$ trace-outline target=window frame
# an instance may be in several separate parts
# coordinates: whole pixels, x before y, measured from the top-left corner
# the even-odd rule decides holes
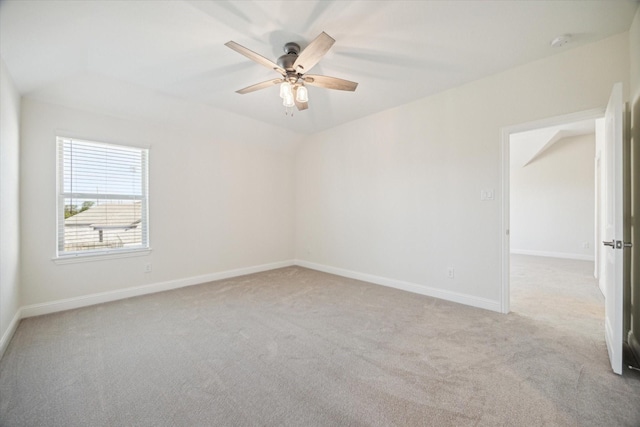
[[[151,252],[150,239],[149,212],[149,148],[119,143],[105,142],[58,135],[56,139],[56,182],[55,195],[56,199],[55,228],[55,254],[52,260],[58,264],[62,264],[107,259],[122,258],[147,255]],[[120,248],[108,248],[68,251],[64,251],[65,238],[64,234],[65,210],[65,200],[71,198],[83,199],[92,198],[104,200],[135,200],[141,203],[141,227],[142,241],[140,245]],[[64,161],[64,144],[73,142],[96,146],[111,147],[115,149],[121,149],[139,151],[142,158],[140,174],[141,196],[123,193],[116,193],[105,195],[99,193],[73,192],[65,192],[64,181],[65,168]]]

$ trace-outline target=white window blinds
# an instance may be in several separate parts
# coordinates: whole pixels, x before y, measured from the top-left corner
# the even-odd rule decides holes
[[[57,253],[60,257],[69,255],[98,254],[102,252],[128,251],[148,248],[148,150],[124,146],[78,140],[58,137],[57,141],[58,159],[58,202]]]

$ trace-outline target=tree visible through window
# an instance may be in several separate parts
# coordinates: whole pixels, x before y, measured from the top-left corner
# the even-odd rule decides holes
[[[148,248],[148,205],[147,201],[148,185],[148,150],[118,145],[84,141],[58,137],[57,141],[58,147],[58,245],[57,252],[59,256],[89,254],[96,254],[102,252],[122,251]]]

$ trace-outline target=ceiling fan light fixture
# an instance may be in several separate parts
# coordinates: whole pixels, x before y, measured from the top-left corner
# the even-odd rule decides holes
[[[301,103],[305,103],[309,101],[308,95],[308,91],[305,86],[302,85],[298,87],[296,95],[296,100]]]
[[[291,84],[287,81],[280,83],[280,97],[284,99],[288,96],[292,98],[293,98],[293,94]]]
[[[283,99],[283,103],[284,107],[289,108],[293,107],[295,105],[294,101],[293,94],[286,94]]]

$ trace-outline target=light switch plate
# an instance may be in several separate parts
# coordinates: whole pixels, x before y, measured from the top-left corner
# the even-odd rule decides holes
[[[495,193],[493,189],[482,189],[481,191],[480,200],[483,201],[493,201],[495,198]]]

